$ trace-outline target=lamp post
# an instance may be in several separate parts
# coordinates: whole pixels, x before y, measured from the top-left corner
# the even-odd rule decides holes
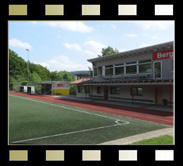
[[[29,85],[29,49],[26,49],[26,50],[28,53],[28,81],[27,85]]]

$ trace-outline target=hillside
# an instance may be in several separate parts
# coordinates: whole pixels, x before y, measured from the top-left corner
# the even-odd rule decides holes
[[[9,50],[9,84],[10,90],[13,89],[14,86],[18,84],[19,85],[27,85],[28,77],[28,65],[26,61],[23,58],[19,57],[17,53],[10,49]],[[72,73],[65,71],[49,71],[47,68],[35,63],[29,62],[29,84],[42,81],[74,81],[75,79],[75,77],[70,74]]]

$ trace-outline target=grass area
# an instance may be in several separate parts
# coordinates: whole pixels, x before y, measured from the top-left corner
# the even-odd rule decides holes
[[[154,138],[148,139],[141,141],[133,143],[132,145],[173,145],[173,136],[166,135],[164,136]]]
[[[161,129],[166,127],[166,126],[125,117],[114,115],[109,114],[81,108],[69,106],[37,100],[35,99],[25,98],[13,95],[9,95],[9,143],[11,144],[15,143],[20,144],[65,144],[69,145],[74,144],[97,144],[108,141],[126,137],[150,131]]]

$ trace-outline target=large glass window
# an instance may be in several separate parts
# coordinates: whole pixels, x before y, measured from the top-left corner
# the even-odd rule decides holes
[[[105,74],[106,76],[110,76],[113,75],[113,65],[107,65],[109,66],[105,66]]]
[[[115,67],[115,75],[123,75],[124,73],[124,67]]]
[[[142,64],[140,65],[139,63],[139,73],[151,73],[152,71],[152,69],[151,64]]]
[[[142,60],[144,61],[139,61],[139,73],[151,73],[152,71],[152,69],[151,60]]]
[[[124,66],[123,65],[125,64],[115,64],[115,75],[123,75],[124,73]]]
[[[137,65],[129,65],[131,66],[126,66],[126,74],[136,74],[137,72]]]

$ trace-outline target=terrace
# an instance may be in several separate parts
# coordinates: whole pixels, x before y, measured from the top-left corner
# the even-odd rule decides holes
[[[162,71],[164,72],[159,72],[143,73],[133,74],[123,75],[119,75],[101,76],[96,76],[89,80],[84,83],[85,85],[106,84],[127,84],[125,83],[132,84],[158,84],[156,83],[162,84],[160,83],[167,84],[172,84],[173,82],[173,75],[174,75],[173,71]]]

